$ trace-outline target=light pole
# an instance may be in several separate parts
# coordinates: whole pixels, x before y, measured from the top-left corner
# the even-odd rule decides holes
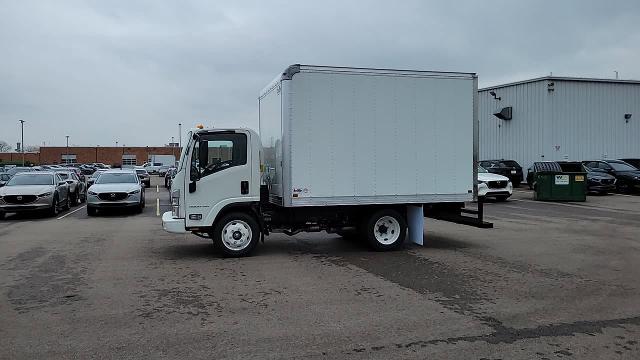
[[[181,149],[181,125],[183,124],[179,123],[178,126],[179,124],[179,146]]]
[[[175,160],[175,149],[174,142],[174,138],[172,135],[171,140],[170,146],[172,147],[172,155],[174,158]]]
[[[21,119],[21,120],[18,121],[21,123],[21,143],[22,161],[22,166],[24,167],[25,160],[24,151],[24,125],[25,121]]]
[[[118,142],[116,139],[115,143],[116,149],[118,146]]]
[[[69,162],[69,135],[66,135],[66,150],[65,163],[68,164]]]

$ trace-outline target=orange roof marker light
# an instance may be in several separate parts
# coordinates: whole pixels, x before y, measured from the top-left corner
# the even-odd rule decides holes
[[[204,125],[203,124],[200,124],[196,125],[196,128],[201,129],[205,128],[204,127]]]

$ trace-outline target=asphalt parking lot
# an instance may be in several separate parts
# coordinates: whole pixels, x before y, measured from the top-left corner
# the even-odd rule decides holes
[[[509,202],[487,204],[485,212],[496,228],[485,230],[433,220],[425,221],[426,247],[407,245],[399,252],[372,253],[363,245],[329,234],[271,235],[249,259],[222,259],[207,240],[190,235],[176,236],[163,232],[155,203],[160,198],[161,212],[168,208],[168,194],[162,187],[156,192],[161,179],[153,175],[153,187],[146,192],[147,206],[142,214],[116,212],[89,218],[82,206],[53,218],[10,216],[0,223],[0,281],[3,289],[0,299],[0,357],[10,359],[55,358],[351,358],[560,359],[638,359],[640,355],[640,196],[590,196],[587,203],[558,204],[533,202],[530,193],[521,187]]]

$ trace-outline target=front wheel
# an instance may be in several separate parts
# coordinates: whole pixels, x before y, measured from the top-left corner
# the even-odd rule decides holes
[[[257,244],[260,236],[260,230],[257,221],[250,215],[243,213],[231,213],[222,217],[214,227],[212,236],[214,244],[223,254],[226,257],[242,257],[247,256],[253,251]]]
[[[86,211],[87,209],[87,215],[90,216],[95,216],[97,214],[97,210],[93,207],[87,206]]]
[[[398,211],[390,209],[384,209],[376,212],[366,221],[365,229],[366,231],[366,238],[370,246],[377,251],[383,251],[394,250],[400,247],[406,238],[407,226],[405,218]]]
[[[51,207],[48,212],[49,216],[53,216],[51,217],[57,216],[59,212],[58,201],[56,197],[54,197],[52,201],[52,203]]]

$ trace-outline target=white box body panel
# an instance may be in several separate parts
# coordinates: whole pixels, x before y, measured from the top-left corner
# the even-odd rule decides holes
[[[472,200],[474,181],[474,102],[477,83],[475,75],[462,73],[445,73],[300,66],[299,72],[275,81],[260,98],[260,129],[265,155],[265,166],[271,169],[269,175],[273,202],[287,206],[449,202]],[[280,148],[275,134],[281,132]],[[278,172],[279,160],[284,168]],[[272,150],[275,156],[267,156]],[[278,100],[280,112],[276,111]]]

